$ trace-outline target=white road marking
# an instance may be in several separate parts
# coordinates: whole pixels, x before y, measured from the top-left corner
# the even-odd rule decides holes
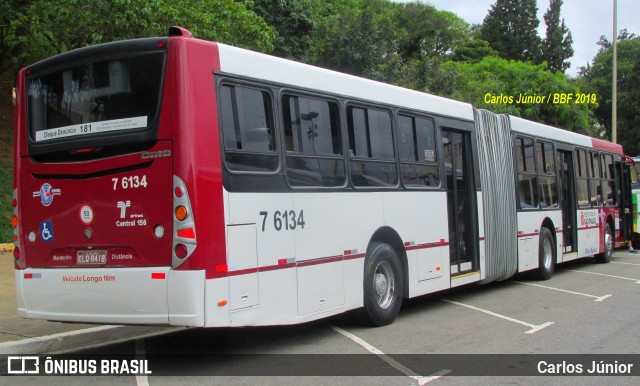
[[[145,359],[146,352],[145,348],[144,339],[135,339],[135,354],[137,359]],[[135,378],[137,386],[149,386],[149,380],[147,375],[136,375]]]
[[[335,326],[329,326],[335,331],[351,340],[373,354],[377,355],[382,360],[400,372],[412,379],[418,382],[419,385],[424,385],[438,379],[447,374],[450,373],[450,370],[442,370],[428,377],[423,377],[415,373],[415,372],[388,356],[383,352],[354,334]]]
[[[609,263],[614,264],[622,264],[627,265],[640,266],[640,264],[633,263],[619,262],[613,262],[613,261]]]
[[[456,305],[468,308],[491,315],[499,318],[523,325],[531,329],[523,332],[527,334],[532,334],[537,332],[555,323],[553,322],[547,322],[540,325],[536,325],[522,321],[500,314],[487,310],[477,307],[461,303],[446,299],[441,299],[442,301]]]
[[[639,279],[623,277],[619,276],[605,274],[593,272],[577,270],[569,270],[567,271],[582,273],[596,275],[609,277],[621,279],[626,280],[634,281],[637,283],[635,284],[640,284],[640,280]]]
[[[609,294],[601,296],[597,296],[568,290],[552,287],[536,284],[523,282],[515,281],[515,283],[538,287],[557,291],[573,294],[592,298],[596,298],[595,299],[594,301],[599,302],[603,301],[613,295]]]

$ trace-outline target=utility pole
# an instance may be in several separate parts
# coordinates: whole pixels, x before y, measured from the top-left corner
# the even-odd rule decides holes
[[[612,142],[617,144],[617,0],[613,0],[613,61],[612,66],[613,70],[612,79]]]

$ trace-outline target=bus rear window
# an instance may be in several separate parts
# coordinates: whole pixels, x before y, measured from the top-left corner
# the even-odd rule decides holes
[[[84,63],[41,76],[35,76],[27,79],[28,95],[28,124],[31,141],[36,145],[49,143],[64,139],[67,143],[82,139],[89,139],[91,135],[103,133],[117,133],[143,130],[151,126],[157,118],[161,93],[164,63],[164,53],[154,53],[147,55]]]

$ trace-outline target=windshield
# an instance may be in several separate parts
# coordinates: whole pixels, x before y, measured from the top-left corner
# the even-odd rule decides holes
[[[28,78],[27,91],[28,122],[31,140],[37,144],[64,139],[69,140],[85,138],[94,134],[135,130],[143,130],[152,125],[157,117],[161,92],[164,62],[164,53],[154,53],[141,56],[115,59],[86,63],[37,77]]]

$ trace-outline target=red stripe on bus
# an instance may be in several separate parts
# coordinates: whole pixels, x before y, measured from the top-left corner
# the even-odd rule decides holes
[[[297,266],[300,267],[315,265],[323,264],[328,263],[335,262],[343,260],[343,256],[341,255],[339,256],[334,256],[309,260],[302,261],[297,263]]]
[[[256,273],[258,272],[258,268],[247,268],[249,269],[244,269],[233,271],[231,271],[227,272],[227,276],[235,276],[249,274]]]
[[[364,253],[358,253],[360,254],[356,254],[345,256],[344,255],[344,260],[351,260],[360,258],[364,258],[366,254]]]
[[[303,267],[324,264],[332,263],[340,261],[352,260],[366,257],[366,253],[357,253],[355,254],[341,255],[337,256],[323,257],[310,260],[301,261],[294,263],[285,263],[289,259],[278,259],[278,263],[274,265],[263,266],[254,268],[250,268],[224,272],[219,271],[210,276],[212,278],[218,278],[228,276],[236,276],[261,272],[267,272],[277,270],[287,269],[297,267]],[[449,246],[449,242],[435,242],[429,243],[421,244],[405,248],[408,250],[425,249],[438,247]]]
[[[595,229],[599,229],[600,227],[600,225],[598,225],[596,226],[579,227],[576,229],[579,231],[584,230]]]

